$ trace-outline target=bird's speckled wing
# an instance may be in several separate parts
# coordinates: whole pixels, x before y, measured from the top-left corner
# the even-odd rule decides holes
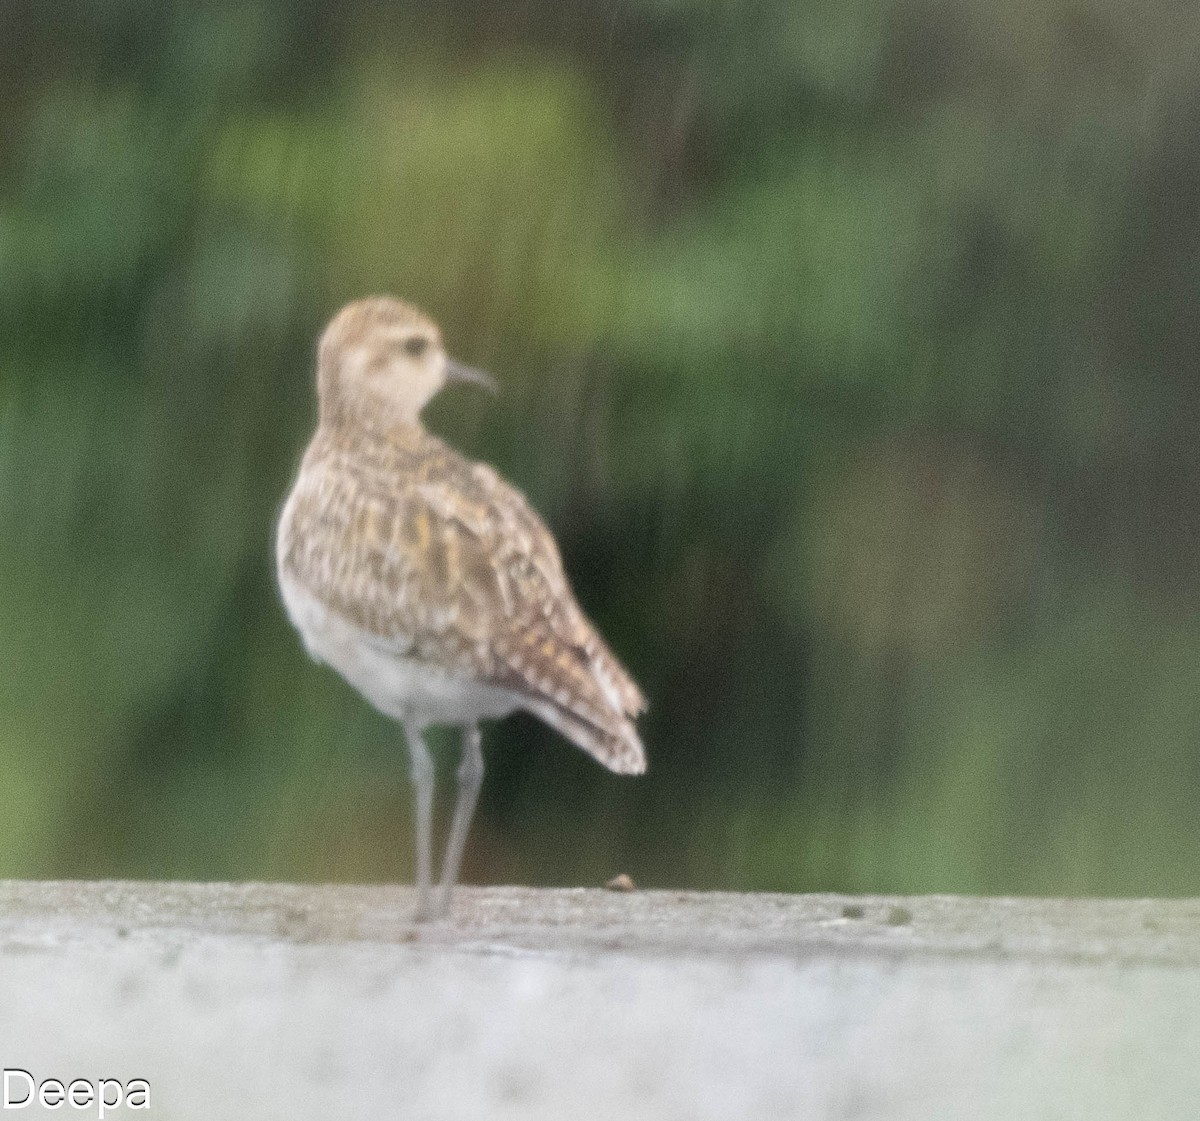
[[[644,753],[631,720],[646,707],[642,694],[574,601],[553,537],[522,496],[485,465],[471,463],[426,432],[413,430],[380,444],[339,447],[336,439],[314,439],[286,513],[280,559],[292,575],[344,617],[397,653],[516,693],[536,713],[614,770],[636,773],[644,769]]]

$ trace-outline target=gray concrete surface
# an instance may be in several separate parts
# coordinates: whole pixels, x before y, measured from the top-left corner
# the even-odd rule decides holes
[[[261,885],[0,883],[0,1068],[27,1070],[35,1079],[149,1081],[151,1109],[108,1109],[106,1118],[253,1121],[329,1119],[728,1119],[1200,1119],[1200,901],[1075,901],[917,897],[907,899],[466,888],[452,921],[422,928],[408,922],[412,898],[404,888]],[[96,1117],[98,1107],[3,1110],[0,1117]]]

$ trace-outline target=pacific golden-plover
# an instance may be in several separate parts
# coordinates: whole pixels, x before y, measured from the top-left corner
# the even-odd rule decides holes
[[[434,772],[423,731],[430,724],[458,724],[464,730],[457,799],[442,866],[440,911],[448,909],[484,772],[478,720],[502,717],[520,708],[535,714],[614,772],[637,775],[645,770],[645,754],[633,721],[646,708],[643,695],[578,606],[568,584],[554,539],[521,494],[485,465],[469,461],[424,428],[420,412],[448,381],[470,382],[494,388],[492,376],[448,358],[436,323],[409,304],[386,296],[351,302],[332,319],[319,342],[317,366],[319,422],[279,521],[276,553],[283,602],[311,657],[334,668],[378,709],[401,723],[410,749],[415,797],[418,915],[428,918],[431,912],[431,830]]]

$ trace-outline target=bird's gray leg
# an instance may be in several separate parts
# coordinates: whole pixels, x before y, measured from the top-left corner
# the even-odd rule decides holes
[[[430,753],[418,726],[408,722],[404,727],[411,758],[411,776],[415,793],[417,918],[424,919],[431,916],[431,844],[434,783],[434,770]]]
[[[457,799],[443,864],[440,907],[443,914],[448,911],[454,886],[457,880],[467,836],[478,798],[484,774],[484,763],[481,748],[481,733],[477,724],[463,727],[462,757],[458,772],[458,788]]]

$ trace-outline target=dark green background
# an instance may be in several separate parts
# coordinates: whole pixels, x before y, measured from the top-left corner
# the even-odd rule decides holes
[[[736,888],[1147,894],[1200,893],[1200,132],[1200,18],[1185,5],[1101,0],[723,2],[701,0],[168,3],[146,0],[6,0],[0,6],[0,875],[401,880],[411,874],[409,792],[400,732],[301,652],[272,586],[272,523],[313,422],[313,339],[342,301],[381,290],[409,297],[440,319],[453,352],[502,379],[501,398],[449,392],[429,411],[432,426],[518,483],[557,532],[580,599],[647,690],[648,775],[615,778],[527,717],[488,731],[489,776],[464,870],[467,880],[592,884],[624,869],[645,885]]]

